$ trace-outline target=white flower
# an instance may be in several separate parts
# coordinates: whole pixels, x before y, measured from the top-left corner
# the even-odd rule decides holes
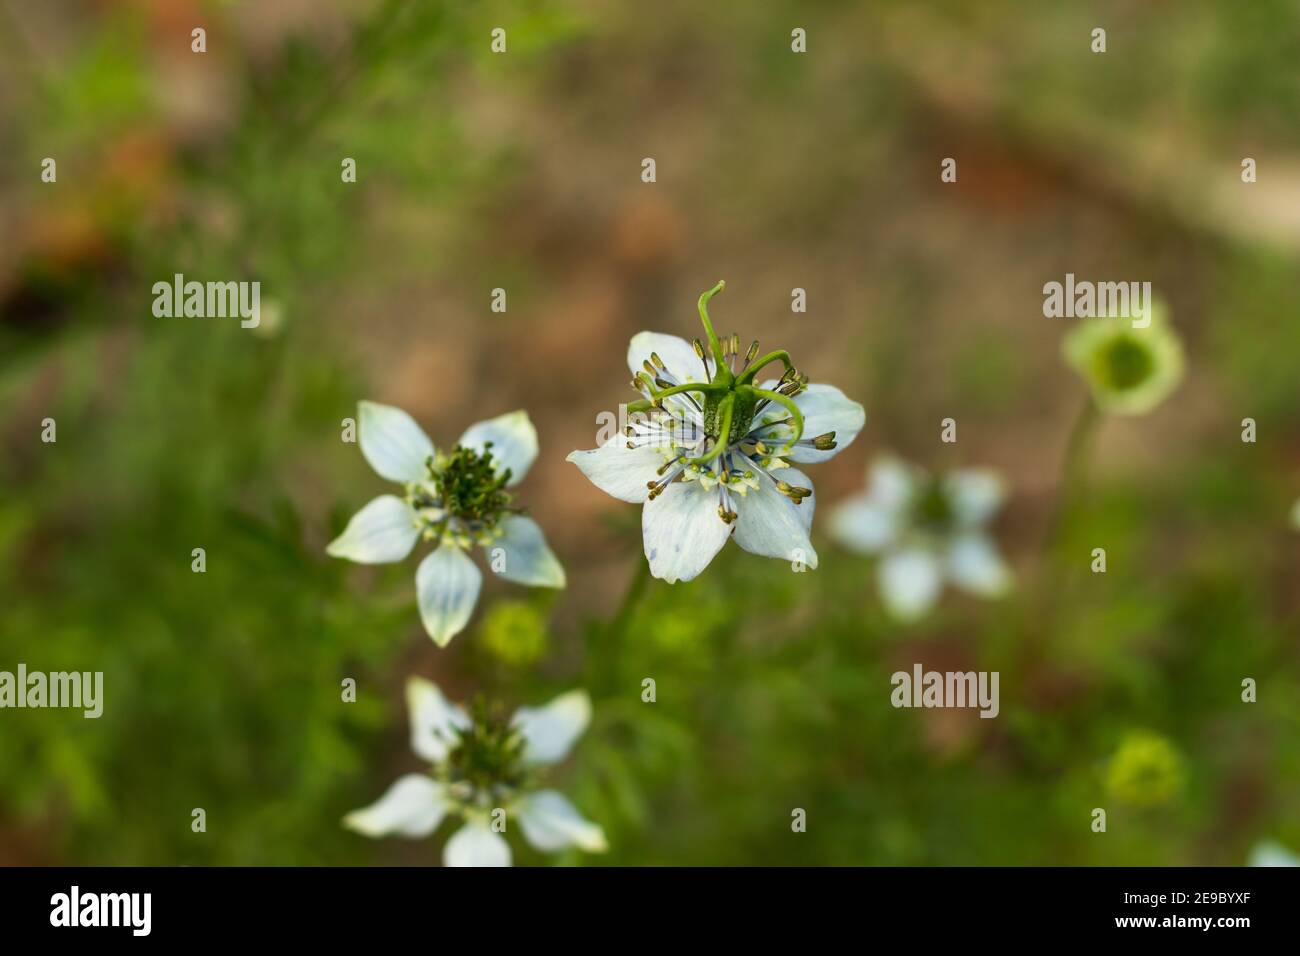
[[[914,620],[925,614],[934,604],[945,580],[979,596],[992,597],[1006,592],[1013,576],[983,528],[1005,497],[999,476],[987,469],[959,469],[938,477],[929,477],[922,470],[895,459],[883,459],[870,469],[868,490],[839,503],[830,516],[830,534],[851,550],[883,556],[878,570],[881,595],[888,610],[899,619]]]
[[[1290,522],[1292,527],[1297,530],[1300,530],[1300,499],[1298,499],[1293,505],[1290,514]]]
[[[509,866],[512,859],[510,847],[499,831],[518,825],[525,839],[538,850],[551,853],[572,846],[594,853],[608,850],[603,828],[589,821],[558,791],[537,788],[542,768],[562,761],[591,720],[591,702],[583,690],[565,693],[541,708],[521,708],[508,720],[481,703],[470,712],[447,701],[435,684],[415,677],[406,684],[413,751],[433,765],[429,774],[412,773],[400,777],[375,803],[346,815],[343,824],[369,837],[400,836],[415,838],[430,836],[448,815],[464,821],[444,846],[443,862],[448,866]]]
[[[525,411],[517,411],[470,426],[450,453],[440,453],[410,415],[395,407],[364,401],[359,403],[359,439],[363,455],[379,475],[402,485],[403,496],[381,495],[364,506],[326,550],[331,555],[364,564],[402,561],[421,538],[436,546],[421,562],[416,573],[419,611],[426,630],[438,646],[444,646],[468,624],[478,597],[483,575],[466,553],[476,544],[489,551],[489,566],[507,580],[526,585],[559,588],[565,587],[565,571],[547,545],[538,523],[511,506],[511,488],[522,480],[539,452],[536,431]]]
[[[677,336],[643,332],[632,338],[627,357],[643,399],[626,406],[633,422],[597,449],[573,452],[568,456],[597,487],[623,501],[643,504],[642,527],[645,553],[653,576],[669,582],[693,580],[731,538],[751,553],[817,567],[817,554],[808,537],[815,505],[811,481],[793,465],[826,461],[854,439],[864,424],[865,410],[831,385],[811,384],[793,368],[784,350],[758,357],[757,341],[742,359],[737,335],[719,341],[707,316],[707,301],[724,286],[720,284],[700,297],[700,314],[709,344],[689,343]],[[753,385],[756,374],[776,360],[786,365],[784,377]]]

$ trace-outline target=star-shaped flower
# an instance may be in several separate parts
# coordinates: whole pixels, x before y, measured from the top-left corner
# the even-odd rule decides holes
[[[719,341],[708,316],[707,303],[723,284],[701,295],[698,307],[708,344],[645,331],[632,338],[627,358],[643,399],[626,406],[632,422],[597,449],[573,452],[568,456],[598,488],[623,501],[643,504],[642,525],[645,554],[654,576],[670,582],[691,580],[705,568],[730,537],[751,553],[817,567],[817,556],[809,538],[815,502],[811,480],[791,465],[826,461],[853,440],[864,425],[865,410],[832,385],[812,384],[792,366],[789,354],[782,349],[760,356],[756,341],[742,358],[736,334]],[[757,373],[778,360],[786,367],[783,377],[754,384]]]
[[[959,469],[937,477],[896,459],[888,458],[877,462],[870,471],[868,489],[839,503],[830,516],[830,534],[849,549],[882,556],[878,572],[880,593],[887,609],[899,619],[912,620],[924,615],[935,603],[945,580],[980,596],[999,596],[1010,586],[1012,575],[983,527],[1003,501],[1004,489],[996,474],[986,469]]]
[[[446,866],[509,866],[512,860],[511,848],[501,833],[517,824],[526,840],[538,850],[552,853],[573,845],[588,852],[604,852],[608,847],[602,827],[586,820],[565,796],[554,790],[537,788],[543,768],[563,760],[591,720],[591,702],[585,691],[571,691],[540,708],[521,708],[508,720],[481,702],[470,711],[447,701],[435,683],[414,677],[407,684],[412,750],[433,765],[428,774],[412,773],[400,777],[374,804],[346,815],[344,825],[371,838],[395,835],[416,838],[432,835],[446,816],[460,817],[464,822],[445,844],[443,859]]]
[[[403,495],[381,495],[364,506],[326,550],[330,555],[366,564],[395,562],[406,558],[420,539],[434,543],[434,550],[421,561],[416,573],[418,604],[425,629],[439,646],[444,646],[467,625],[478,598],[483,576],[467,553],[475,544],[487,550],[491,569],[505,579],[525,585],[560,588],[565,586],[565,571],[547,545],[541,528],[514,505],[510,490],[524,477],[539,452],[536,431],[525,411],[517,411],[470,426],[450,452],[439,452],[414,419],[399,408],[363,401],[359,403],[359,439],[363,455],[380,476],[402,484]]]

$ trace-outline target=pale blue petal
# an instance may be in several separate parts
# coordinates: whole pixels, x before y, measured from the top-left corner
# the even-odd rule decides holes
[[[412,751],[433,764],[446,757],[457,728],[467,728],[470,723],[468,716],[462,708],[448,701],[437,686],[429,680],[418,677],[408,679],[406,691],[410,728]]]
[[[935,557],[923,549],[908,549],[890,554],[882,560],[879,570],[879,582],[882,599],[888,611],[898,619],[908,621],[920,618],[932,607],[939,594],[942,580],[941,567]]]
[[[519,729],[525,743],[524,759],[533,764],[550,764],[562,760],[589,724],[592,710],[590,698],[586,691],[576,690],[561,695],[541,708],[522,707],[513,715],[512,724]]]
[[[707,492],[698,481],[674,482],[654,500],[647,500],[643,507],[642,524],[644,551],[654,577],[673,583],[692,580],[705,568],[730,537],[733,528],[718,515],[719,499],[716,489]]]
[[[367,564],[387,563],[401,560],[409,555],[419,536],[415,513],[404,500],[392,495],[383,495],[372,500],[353,516],[340,536],[328,545],[326,551],[331,556]]]
[[[537,849],[546,852],[555,852],[575,845],[585,851],[594,853],[605,852],[609,847],[602,827],[585,819],[565,796],[554,790],[543,790],[530,795],[522,803],[518,811],[519,822],[525,838]]]
[[[490,451],[497,473],[501,474],[508,469],[512,475],[506,486],[514,486],[523,480],[537,456],[539,447],[537,432],[526,411],[518,410],[470,426],[457,442],[461,447],[471,448],[481,453],[486,450]]]
[[[449,808],[443,785],[422,774],[409,774],[401,777],[373,804],[348,814],[343,822],[346,827],[370,837],[394,835],[416,838],[430,835],[439,825]]]
[[[542,530],[532,518],[519,515],[506,515],[499,524],[505,535],[485,546],[489,559],[489,567],[505,579],[529,586],[564,588],[566,581],[564,569],[547,544]]]
[[[467,625],[477,600],[483,576],[472,560],[457,546],[445,542],[420,563],[416,577],[418,601],[422,621],[431,638],[440,646],[444,646]]]
[[[363,400],[359,405],[359,441],[363,455],[377,473],[388,480],[404,483],[423,479],[426,475],[426,462],[435,452],[434,445],[421,428],[409,414],[402,409]]]
[[[503,837],[491,830],[487,824],[479,821],[472,821],[467,823],[449,839],[444,849],[444,865],[451,867],[506,867],[511,865],[512,857],[509,845]]]

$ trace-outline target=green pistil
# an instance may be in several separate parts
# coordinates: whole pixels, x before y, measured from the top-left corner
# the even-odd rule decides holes
[[[511,476],[509,468],[497,475],[490,451],[493,443],[487,442],[482,453],[457,445],[449,456],[440,456],[431,461],[429,471],[435,491],[433,504],[445,510],[448,514],[478,529],[493,528],[503,512],[509,511],[512,495],[504,490]]]
[[[714,365],[711,381],[703,383],[687,382],[671,386],[659,373],[665,369],[657,354],[653,354],[634,378],[633,387],[647,394],[648,398],[626,405],[628,413],[643,413],[662,406],[663,399],[676,395],[690,395],[702,410],[704,431],[710,442],[710,448],[703,456],[687,459],[689,465],[707,464],[746,437],[751,429],[759,403],[765,400],[783,406],[788,413],[793,435],[783,444],[787,448],[802,438],[804,423],[802,413],[791,398],[806,388],[808,379],[794,368],[787,353],[781,349],[758,358],[759,344],[754,342],[745,355],[746,366],[738,376],[731,371],[730,359],[739,356],[740,339],[735,333],[722,340],[717,336],[708,313],[708,302],[726,286],[721,281],[699,297],[699,311],[708,344],[707,349],[698,339],[693,342],[695,352],[707,369],[706,354],[711,355]],[[763,390],[752,385],[753,378],[764,366],[779,360],[786,366],[776,390]],[[822,451],[835,447],[833,432],[817,438]]]
[[[954,523],[955,516],[948,497],[944,490],[940,479],[935,478],[930,480],[915,501],[913,507],[913,517],[915,525],[923,530],[941,535],[949,531]]]
[[[1150,350],[1145,344],[1128,336],[1122,336],[1116,338],[1099,352],[1095,365],[1097,376],[1106,387],[1121,391],[1136,387],[1148,379],[1153,372],[1154,364]]]
[[[477,698],[471,707],[469,727],[455,729],[455,736],[442,769],[448,784],[468,784],[476,794],[487,794],[520,789],[528,782],[528,771],[523,759],[525,743],[521,735],[499,708],[490,706],[481,698]]]

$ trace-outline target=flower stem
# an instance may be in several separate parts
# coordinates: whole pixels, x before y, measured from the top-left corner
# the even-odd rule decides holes
[[[604,626],[590,631],[587,655],[590,669],[589,688],[594,692],[605,692],[616,693],[621,681],[621,674],[627,649],[626,633],[634,611],[645,590],[651,575],[648,561],[643,557],[639,557],[620,604]]]
[[[1085,486],[1088,456],[1097,427],[1100,422],[1100,413],[1095,403],[1090,397],[1076,418],[1069,435],[1062,465],[1062,475],[1055,514],[1049,529],[1047,546],[1050,551],[1057,546],[1073,509],[1078,503],[1077,499]]]

